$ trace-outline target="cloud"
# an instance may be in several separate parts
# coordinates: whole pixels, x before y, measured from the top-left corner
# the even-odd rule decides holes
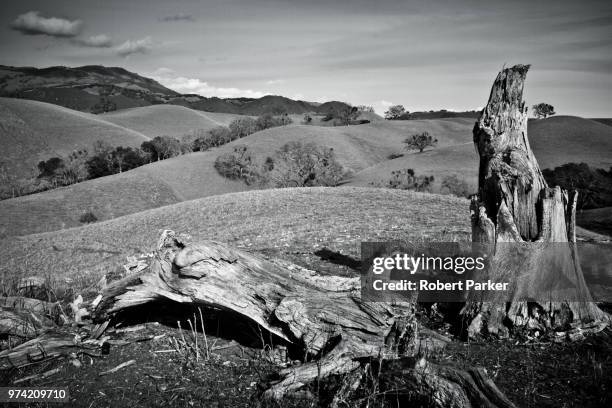
[[[61,37],[68,38],[77,36],[80,32],[83,24],[81,20],[70,20],[62,18],[52,17],[42,17],[38,11],[30,11],[20,15],[11,23],[11,28],[26,35],[46,35],[54,37]]]
[[[190,14],[183,13],[179,13],[179,14],[168,16],[166,16],[159,18],[160,23],[161,22],[194,22],[195,20],[194,16]]]
[[[101,35],[96,35],[85,38],[75,39],[74,42],[79,45],[87,47],[100,48],[108,48],[112,46],[113,42],[111,37],[105,34],[99,34]]]
[[[134,54],[145,54],[151,51],[152,47],[152,42],[151,37],[146,37],[139,40],[127,40],[122,44],[116,47],[116,53],[123,57],[127,57]]]
[[[198,94],[202,96],[209,97],[232,98],[239,97],[260,98],[270,93],[245,89],[241,89],[232,87],[226,88],[213,86],[197,78],[189,78],[177,75],[173,70],[166,68],[160,68],[149,76],[159,82],[166,87],[181,93],[194,94]]]
[[[266,81],[266,84],[269,85],[275,85],[282,84],[286,82],[284,79],[272,79],[274,80],[270,80]]]

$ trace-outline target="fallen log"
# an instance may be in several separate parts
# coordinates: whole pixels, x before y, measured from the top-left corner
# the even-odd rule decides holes
[[[108,285],[92,314],[93,319],[106,321],[139,306],[152,304],[159,301],[170,301],[200,307],[226,311],[255,323],[273,335],[277,342],[287,345],[293,359],[298,358],[303,363],[280,371],[278,378],[267,384],[263,397],[280,399],[288,393],[297,391],[317,378],[321,379],[333,375],[345,375],[357,382],[358,372],[365,361],[374,360],[381,361],[397,359],[404,356],[416,356],[431,344],[438,348],[447,340],[442,336],[433,336],[431,342],[419,337],[413,302],[392,304],[361,301],[357,278],[326,277],[312,274],[295,265],[273,261],[211,241],[191,243],[188,238],[166,230],[160,239],[158,249],[146,267]],[[483,382],[463,391],[458,390],[462,385],[455,387],[453,392],[465,394],[462,407],[479,406],[485,407],[506,406],[493,403],[485,395],[487,383]],[[436,390],[435,372],[423,380]],[[439,401],[449,401],[450,396]]]

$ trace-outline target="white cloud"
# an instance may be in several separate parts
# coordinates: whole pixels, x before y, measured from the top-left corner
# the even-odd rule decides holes
[[[269,85],[273,85],[282,84],[286,82],[284,79],[272,79],[274,80],[270,80],[266,81],[266,84]]]
[[[46,35],[56,37],[74,37],[80,33],[83,24],[81,20],[70,20],[62,18],[52,17],[42,17],[38,11],[30,11],[20,15],[15,19],[11,25],[13,29],[27,35]]]
[[[111,37],[105,34],[99,34],[101,35],[96,35],[85,38],[75,39],[74,42],[79,45],[87,47],[102,48],[108,48],[112,46],[113,42]]]
[[[293,97],[294,100],[302,100],[304,99],[304,95],[301,93],[296,93]]]
[[[116,50],[117,54],[123,57],[127,57],[134,54],[145,54],[151,51],[152,47],[152,42],[151,37],[147,36],[147,37],[137,40],[126,40],[122,45],[117,46]]]
[[[379,100],[381,101],[378,101],[373,104],[372,105],[376,113],[380,115],[384,115],[384,112],[388,110],[389,107],[395,105],[393,102],[388,101],[384,100]]]
[[[241,89],[232,87],[226,88],[213,86],[197,78],[189,78],[180,76],[170,69],[166,68],[159,68],[149,76],[163,85],[180,93],[190,93],[208,97],[232,98],[239,97],[260,98],[270,93],[246,89]]]

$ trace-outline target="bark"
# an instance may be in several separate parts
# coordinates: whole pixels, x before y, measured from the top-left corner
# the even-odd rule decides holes
[[[575,245],[575,215],[577,191],[566,192],[559,187],[550,188],[543,177],[536,159],[530,147],[527,132],[528,109],[522,99],[523,88],[529,65],[518,65],[502,70],[495,79],[488,102],[473,130],[474,142],[480,158],[478,194],[471,203],[472,241],[480,246],[490,244],[490,249],[494,255],[487,277],[500,282],[509,282],[514,285],[513,300],[489,298],[486,302],[479,302],[472,294],[463,312],[470,318],[469,335],[474,336],[484,331],[500,335],[508,335],[508,321],[511,327],[552,328],[610,320],[608,316],[594,304],[584,280]],[[561,285],[561,278],[571,281],[571,285]],[[550,243],[568,243],[562,247],[555,244],[553,252]],[[522,243],[532,243],[528,246],[521,246]],[[528,303],[524,299],[535,300]],[[542,300],[547,295],[548,301]]]
[[[345,375],[349,384],[339,388],[339,395],[352,392],[361,382],[364,361],[384,361],[426,354],[450,341],[443,336],[424,331],[420,336],[414,313],[414,302],[392,304],[361,301],[359,279],[317,275],[313,272],[284,261],[269,260],[211,241],[194,243],[167,230],[160,239],[159,248],[145,268],[109,285],[102,294],[102,298],[92,313],[94,319],[105,321],[136,306],[164,300],[229,312],[255,323],[275,336],[277,342],[283,343],[304,363],[280,371],[278,378],[267,383],[264,397],[278,399],[289,393],[295,392],[316,379],[323,379],[331,375]],[[462,383],[438,389],[438,374],[432,370],[426,378],[420,379],[420,384],[429,384],[429,390],[442,396],[439,401],[449,401],[459,394],[466,396],[456,406],[463,407],[480,406],[485,407],[506,406],[494,403],[488,404],[486,385],[473,385],[471,389],[460,390],[468,383]],[[334,398],[331,405],[339,403],[339,398]],[[437,406],[446,406],[441,402]]]

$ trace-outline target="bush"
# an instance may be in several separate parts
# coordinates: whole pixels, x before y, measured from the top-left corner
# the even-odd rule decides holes
[[[289,142],[281,147],[270,160],[265,162],[271,169],[265,173],[265,177],[269,184],[275,187],[280,187],[295,186],[299,187],[316,186],[336,186],[340,182],[344,175],[344,169],[338,162],[335,156],[333,149],[317,145],[314,143]]]
[[[215,169],[224,177],[236,180],[243,180],[247,185],[258,184],[263,186],[278,187],[336,186],[344,176],[343,167],[337,162],[333,149],[322,147],[313,143],[289,142],[281,147],[272,157],[267,157],[261,165],[245,146],[236,146],[232,152],[221,155],[215,160]]]
[[[402,153],[393,153],[386,157],[390,160],[391,160],[402,157],[405,155]]]
[[[214,168],[224,177],[234,180],[242,180],[248,185],[252,184],[259,179],[259,173],[255,164],[253,156],[246,146],[235,146],[233,152],[224,154],[218,157],[215,161]]]
[[[413,169],[402,169],[391,172],[391,178],[389,181],[387,186],[390,188],[405,190],[413,190],[423,192],[431,192],[431,188],[434,180],[434,176],[416,176]]]
[[[469,198],[472,193],[468,184],[465,180],[459,178],[455,175],[445,177],[442,181],[441,186],[441,192],[444,194],[449,194],[461,197]]]
[[[82,223],[93,223],[99,220],[97,218],[95,215],[92,211],[88,211],[81,215],[80,219],[78,220]]]

